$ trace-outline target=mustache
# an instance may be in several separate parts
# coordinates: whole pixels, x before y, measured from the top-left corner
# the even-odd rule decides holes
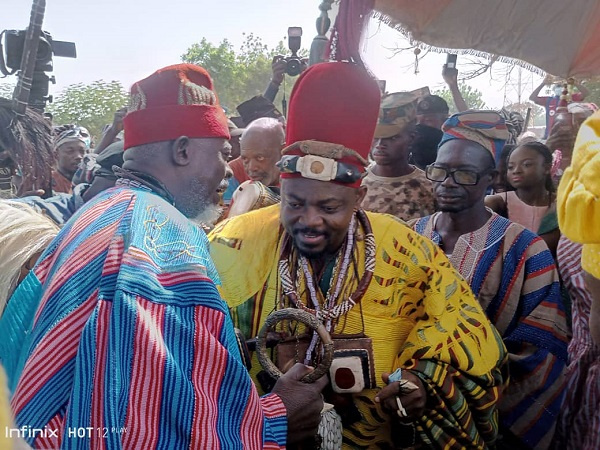
[[[302,228],[298,228],[293,230],[293,234],[296,235],[301,234],[299,233],[318,236],[319,235],[324,235],[324,237],[327,233],[323,231],[317,230],[313,228],[309,228],[306,227]]]
[[[455,195],[460,194],[460,190],[456,187],[450,187],[443,186],[439,184],[434,188],[434,192],[440,194],[450,194]]]

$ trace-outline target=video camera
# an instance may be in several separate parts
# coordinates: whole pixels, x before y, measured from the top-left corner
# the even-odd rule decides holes
[[[301,45],[302,27],[288,27],[288,46],[292,53],[292,55],[288,57],[283,58],[286,63],[286,74],[293,77],[298,76],[302,72],[303,66],[302,60],[298,57],[297,53],[300,49]]]
[[[53,71],[53,55],[62,57],[77,58],[75,43],[71,42],[55,41],[48,32],[42,32],[38,46],[35,69],[36,72],[49,72]],[[26,30],[4,30],[5,37],[6,57],[6,67],[13,70],[5,75],[14,73],[20,69],[25,39]]]
[[[32,83],[29,101],[30,106],[41,111],[45,108],[46,102],[52,100],[49,96],[49,82],[55,83],[54,77],[49,77],[45,72],[53,72],[53,56],[75,58],[77,57],[75,43],[53,40],[50,33],[42,32],[38,46],[34,71],[32,75]],[[25,30],[5,30],[0,35],[0,73],[6,76],[15,74],[21,67],[21,63],[23,55],[26,32]],[[6,55],[5,57],[4,48],[6,49]]]

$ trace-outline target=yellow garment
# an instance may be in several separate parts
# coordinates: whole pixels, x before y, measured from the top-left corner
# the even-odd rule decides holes
[[[362,301],[340,320],[333,332],[348,334],[363,332],[361,309],[364,316],[364,332],[373,342],[377,386],[382,387],[381,375],[399,367],[420,370],[420,365],[433,361],[429,368],[431,378],[422,379],[426,386],[446,376],[450,367],[459,371],[455,378],[466,375],[465,380],[477,379],[467,395],[474,417],[469,416],[469,425],[480,429],[465,431],[461,437],[450,438],[447,448],[459,448],[462,442],[470,442],[471,446],[483,448],[485,439],[495,434],[495,414],[493,410],[502,381],[499,370],[505,357],[505,349],[497,332],[490,324],[466,282],[460,277],[439,248],[390,216],[367,212],[376,240],[376,266],[373,279]],[[268,315],[278,307],[281,294],[277,265],[283,233],[279,220],[279,204],[228,220],[217,226],[210,235],[211,253],[222,281],[221,294],[230,306],[234,322],[248,337],[255,336]],[[373,402],[377,388],[354,395],[354,399],[364,419],[345,430],[345,439],[362,446],[390,445],[390,425],[396,423]],[[434,442],[444,441],[437,435],[444,432],[431,414],[418,420],[418,426]],[[364,241],[358,238],[358,274],[364,273]],[[353,292],[359,280],[349,278],[345,283],[344,293]],[[491,410],[489,423],[477,415],[478,408]],[[464,402],[459,401],[461,412],[470,413]],[[471,404],[485,398],[485,402],[475,407]],[[307,302],[301,287],[299,293],[301,300]],[[464,385],[454,379],[447,384]],[[253,367],[259,366],[254,356]]]
[[[6,375],[3,368],[0,365],[0,449],[9,449],[13,448],[13,443],[9,436],[10,436],[9,429],[14,428],[12,424],[12,417],[9,399],[9,391],[7,383]]]
[[[576,141],[571,164],[564,172],[558,190],[557,207],[560,229],[570,240],[584,244],[582,256],[582,263],[583,269],[600,279],[600,111],[589,118],[581,127]]]
[[[584,270],[594,276],[595,278],[600,279],[600,244],[584,244],[582,250],[582,257],[581,261],[583,270]]]

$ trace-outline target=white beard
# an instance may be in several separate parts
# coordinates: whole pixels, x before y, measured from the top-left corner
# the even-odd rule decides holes
[[[199,214],[195,217],[190,219],[193,223],[203,228],[213,228],[217,221],[221,216],[223,212],[223,208],[217,205],[210,204]]]

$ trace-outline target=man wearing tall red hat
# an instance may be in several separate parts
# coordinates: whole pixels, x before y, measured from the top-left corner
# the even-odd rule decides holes
[[[132,86],[130,110],[124,120],[125,134],[124,162],[116,187],[98,195],[74,215],[16,291],[2,318],[3,341],[1,359],[9,376],[15,422],[25,440],[34,448],[280,448],[315,434],[323,403],[320,394],[325,382],[309,385],[299,380],[312,370],[299,364],[278,381],[270,395],[260,398],[244,366],[228,311],[217,290],[219,277],[209,255],[208,241],[202,229],[190,220],[215,207],[226,171],[228,126],[207,71],[197,66],[185,64],[164,68]]]
[[[332,62],[313,65],[298,78],[290,98],[286,142],[280,163],[282,203],[224,221],[210,233],[211,254],[222,280],[221,292],[231,309],[234,322],[247,336],[256,336],[271,312],[283,308],[298,308],[315,314],[334,339],[334,357],[329,370],[330,385],[325,396],[342,418],[344,448],[393,448],[425,445],[432,448],[484,448],[495,441],[497,427],[495,407],[503,382],[505,347],[463,279],[456,272],[440,249],[390,216],[362,211],[360,206],[367,190],[361,185],[379,113],[380,97],[378,85],[362,66],[347,62]],[[318,336],[286,326],[276,328],[283,340],[274,351],[275,363],[282,369],[296,360],[319,365],[324,351]],[[266,390],[269,386],[268,375],[255,363],[252,373]]]

